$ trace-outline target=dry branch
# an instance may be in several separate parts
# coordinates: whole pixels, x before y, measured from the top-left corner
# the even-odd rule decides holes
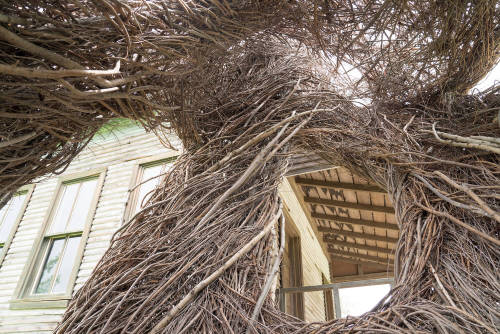
[[[87,282],[75,295],[56,333],[146,333],[156,329],[165,333],[243,333],[250,327],[261,333],[313,332],[318,333],[409,333],[498,333],[499,267],[498,214],[500,210],[498,133],[500,86],[470,96],[466,93],[498,61],[500,8],[496,0],[474,1],[353,1],[185,1],[177,0],[63,1],[2,1],[0,81],[0,205],[20,186],[46,174],[63,170],[103,124],[114,117],[132,118],[160,135],[166,127],[175,130],[187,150],[142,210],[113,237],[112,244]],[[246,253],[227,266],[223,262],[264,231],[279,211],[277,188],[288,167],[290,157],[295,153],[313,152],[383,186],[390,194],[401,231],[395,255],[395,287],[381,304],[363,316],[310,325],[280,312],[269,298],[265,298],[257,320],[253,316],[273,264],[271,238],[265,235]],[[119,73],[109,72],[120,61]]]

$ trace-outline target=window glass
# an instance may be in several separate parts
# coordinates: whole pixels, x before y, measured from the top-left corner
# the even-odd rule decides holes
[[[21,208],[23,204],[26,197],[26,192],[12,197],[10,201],[0,209],[0,251],[3,245],[7,240],[10,234],[18,216]]]
[[[51,244],[49,247],[48,255],[44,263],[43,268],[39,282],[35,292],[36,294],[47,293],[51,292],[53,278],[56,272],[60,257],[65,243],[65,239],[55,239],[50,242]]]
[[[76,257],[77,252],[81,237],[80,236],[76,237],[68,238],[64,253],[61,258],[59,269],[56,276],[52,293],[62,293],[66,290],[72,270]]]
[[[359,316],[369,311],[379,303],[387,294],[390,290],[390,284],[383,284],[379,285],[374,285],[344,288],[339,288],[339,297],[340,301],[341,317],[352,316]]]
[[[63,185],[59,199],[53,219],[49,232],[50,234],[61,233],[65,231],[66,224],[71,214],[75,200],[77,196],[78,190],[80,186],[80,183],[72,183],[74,184]]]
[[[76,261],[85,224],[87,220],[95,194],[99,178],[94,177],[76,182],[64,184],[60,187],[58,198],[54,207],[49,229],[46,233],[40,250],[35,263],[35,267],[30,277],[29,290],[25,292],[41,295],[46,294],[59,294],[67,291]]]
[[[66,232],[82,230],[88,214],[92,200],[94,196],[95,190],[97,183],[97,179],[93,179],[82,183],[79,190],[76,202],[67,227]]]
[[[159,185],[163,177],[155,177],[163,174],[168,171],[172,163],[165,163],[146,167],[143,167],[143,171],[142,176],[138,183],[145,182],[140,185],[136,191],[138,191],[138,194],[134,209],[132,213],[133,214],[137,213],[140,209],[150,198],[155,187]]]

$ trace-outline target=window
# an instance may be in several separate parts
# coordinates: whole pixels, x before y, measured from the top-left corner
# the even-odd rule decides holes
[[[336,301],[336,309],[335,311],[337,318],[341,318],[349,316],[359,316],[371,310],[387,295],[391,288],[392,279],[375,279],[377,280],[352,282],[339,283],[338,288],[334,288],[334,292]]]
[[[100,173],[72,179],[65,178],[60,184],[43,229],[43,234],[39,237],[36,248],[37,252],[32,255],[25,281],[19,294],[20,298],[42,300],[58,296],[62,299],[69,299],[71,295],[87,237],[96,207],[99,193],[103,181],[104,173]]]
[[[327,289],[323,291],[324,300],[325,318],[326,321],[332,320],[335,318],[334,311],[333,296],[332,291],[331,289]],[[322,284],[324,285],[329,283],[325,275],[322,272]]]
[[[281,265],[280,278],[280,284],[282,288],[299,288],[303,286],[303,276],[301,244],[300,240],[299,233],[293,225],[290,218],[285,211],[285,218],[287,223],[285,225],[285,249]],[[303,320],[304,318],[304,297],[303,292],[292,291],[294,292],[282,293],[280,295],[280,309],[285,312]]]
[[[168,158],[140,165],[139,164],[133,188],[128,207],[128,212],[126,215],[128,219],[131,219],[147,202],[150,198],[154,189],[162,182],[162,177],[171,167],[175,158]]]
[[[0,210],[0,265],[5,256],[12,240],[18,225],[24,213],[28,201],[34,187],[31,185],[21,188]]]

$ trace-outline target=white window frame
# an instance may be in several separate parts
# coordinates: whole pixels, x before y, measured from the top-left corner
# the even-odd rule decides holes
[[[20,223],[21,222],[35,187],[34,183],[22,187],[13,195],[15,196],[26,193],[26,196],[21,207],[7,238],[3,245],[2,250],[0,250],[0,267],[1,267],[16,233]]]
[[[81,263],[95,213],[102,189],[106,173],[106,167],[92,170],[66,175],[59,178],[56,188],[42,225],[37,237],[34,242],[33,247],[14,294],[14,298],[10,302],[10,309],[29,309],[52,308],[65,308],[68,304],[72,296],[76,280]],[[87,179],[97,177],[97,182],[95,192],[90,205],[90,209],[85,220],[75,260],[68,282],[65,293],[51,294],[32,294],[33,287],[35,284],[34,279],[38,274],[40,264],[44,255],[40,253],[54,214],[59,199],[65,184]]]
[[[159,164],[168,163],[174,163],[178,156],[178,152],[174,153],[169,153],[152,157],[145,158],[138,161],[134,168],[131,181],[129,185],[129,193],[124,214],[122,221],[122,226],[130,221],[134,216],[134,209],[136,205],[138,199],[139,191],[139,187],[137,187],[141,181],[142,176],[145,169]]]

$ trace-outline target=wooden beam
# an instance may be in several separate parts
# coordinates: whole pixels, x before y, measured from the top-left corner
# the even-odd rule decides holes
[[[314,212],[311,212],[311,217],[318,219],[329,220],[327,221],[347,223],[354,225],[372,227],[377,228],[381,228],[400,231],[396,224],[391,224],[360,219],[356,219],[352,218],[339,216],[335,215],[322,214]]]
[[[297,184],[312,186],[316,186],[328,188],[338,189],[342,189],[358,191],[362,191],[384,193],[388,193],[377,185],[360,184],[356,184],[339,182],[335,182],[319,180],[296,177],[295,180]]]
[[[358,244],[347,242],[342,241],[334,240],[331,239],[326,236],[322,239],[330,245],[336,246],[347,247],[356,249],[360,249],[364,250],[377,252],[380,253],[389,254],[393,253],[393,250],[388,248],[384,248],[375,246],[366,245],[362,244]]]
[[[308,197],[304,197],[304,201],[307,203],[326,205],[346,208],[362,210],[369,211],[381,212],[386,213],[393,213],[395,212],[393,207],[379,206],[363,204],[354,203],[342,201],[333,200],[318,198]]]
[[[335,229],[330,227],[318,226],[318,231],[325,233],[330,233],[355,238],[359,238],[378,241],[393,243],[396,243],[398,240],[398,238],[394,238],[390,237],[374,235],[370,234],[354,232]]]
[[[359,280],[350,282],[343,281],[341,282],[310,286],[293,287],[281,288],[279,289],[280,293],[290,293],[307,292],[322,291],[334,289],[353,287],[360,286],[365,286],[385,284],[391,284],[394,279],[387,277],[381,277],[377,278],[367,279],[364,282],[360,283]]]
[[[367,260],[363,260],[351,257],[343,256],[339,256],[331,255],[331,252],[330,255],[330,259],[333,260],[338,261],[355,264],[362,264],[367,265],[380,264],[386,266],[393,267],[393,263],[386,263],[388,262],[381,263],[378,261],[376,262]]]
[[[385,265],[394,263],[392,259],[387,259],[375,256],[370,256],[370,255],[354,253],[345,251],[337,250],[333,250],[329,249],[329,254],[336,256],[344,256],[352,258],[360,259],[382,264]]]
[[[385,272],[366,274],[361,275],[357,275],[341,276],[333,277],[332,282],[333,283],[353,282],[360,281],[376,279],[391,279],[394,277],[394,273],[391,271],[388,272],[386,270]]]

